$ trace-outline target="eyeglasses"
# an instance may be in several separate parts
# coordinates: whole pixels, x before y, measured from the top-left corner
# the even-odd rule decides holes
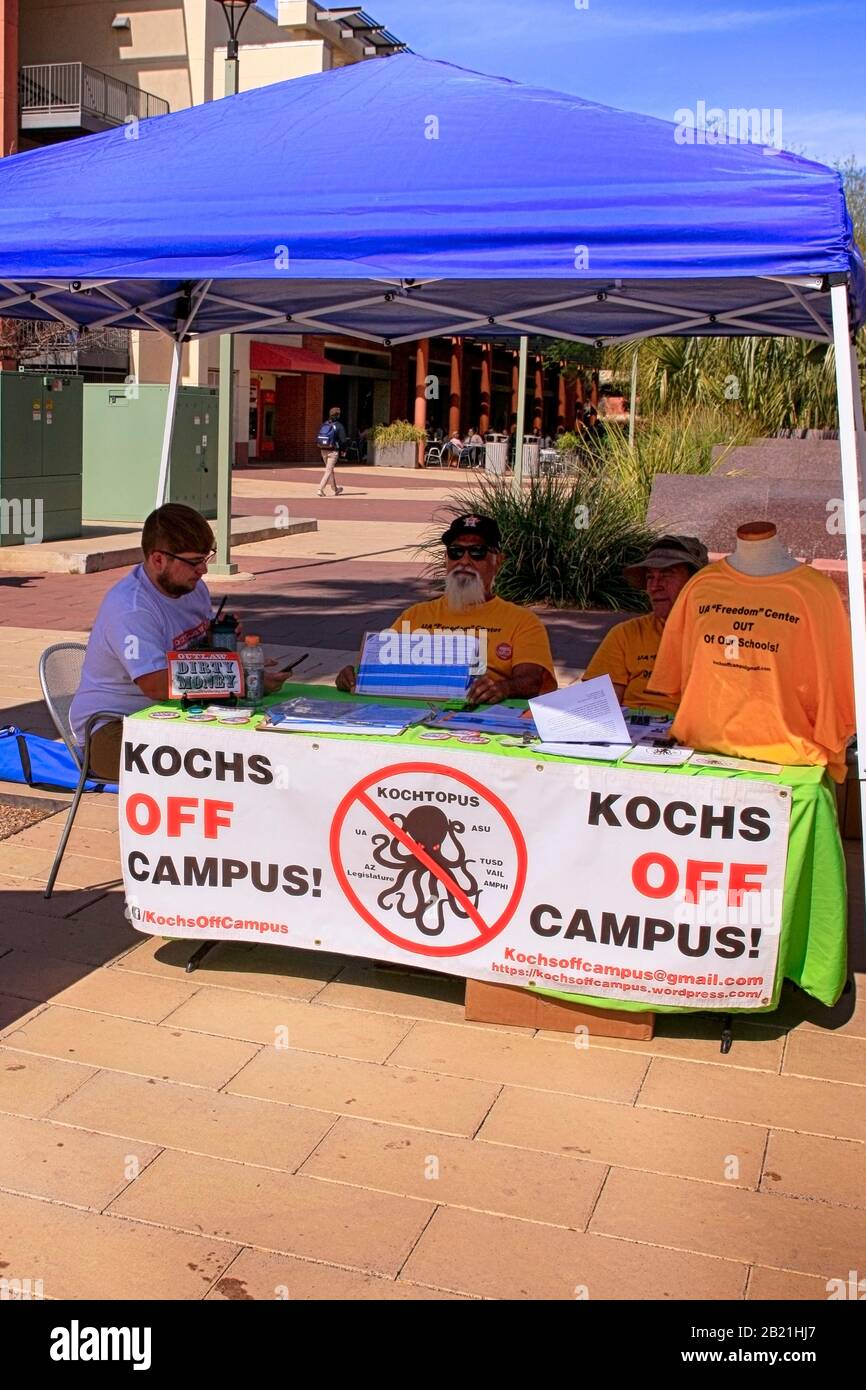
[[[486,558],[490,551],[490,547],[483,545],[463,546],[454,544],[446,546],[446,552],[449,559],[454,560],[460,560],[464,555],[468,555],[472,560],[480,561]]]
[[[207,566],[216,556],[216,550],[209,551],[206,555],[190,559],[164,550],[158,551],[167,557],[180,562],[194,569],[196,569]]]

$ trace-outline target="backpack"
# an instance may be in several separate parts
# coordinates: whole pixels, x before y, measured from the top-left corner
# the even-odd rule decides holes
[[[336,447],[337,443],[337,423],[331,419],[322,423],[318,432],[316,439],[317,446],[324,449],[332,449]]]
[[[26,734],[13,725],[0,728],[0,780],[25,784],[31,787],[46,790],[73,790],[77,785],[80,771],[71,754],[64,744],[46,739],[33,734]],[[87,780],[86,791],[117,791],[116,784]]]

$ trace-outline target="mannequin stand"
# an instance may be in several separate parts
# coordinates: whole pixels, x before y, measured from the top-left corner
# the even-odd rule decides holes
[[[778,538],[775,524],[767,520],[742,524],[737,530],[737,547],[727,558],[728,564],[738,572],[754,577],[767,577],[799,568],[799,563]]]

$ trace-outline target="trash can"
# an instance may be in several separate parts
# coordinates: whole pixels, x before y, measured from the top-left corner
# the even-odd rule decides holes
[[[504,475],[507,469],[509,443],[507,439],[488,441],[485,446],[485,471],[489,474]]]
[[[526,436],[523,447],[522,476],[527,477],[537,477],[539,473],[539,465],[540,445],[537,437]]]

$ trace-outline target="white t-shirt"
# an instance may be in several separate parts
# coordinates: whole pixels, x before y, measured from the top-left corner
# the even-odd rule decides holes
[[[80,685],[70,707],[70,720],[76,740],[83,743],[83,727],[89,715],[101,710],[127,714],[147,707],[154,702],[135,684],[137,678],[166,668],[166,652],[204,645],[212,612],[210,594],[201,580],[191,592],[176,598],[163,594],[148,577],[140,564],[107,593],[100,606],[89,638]]]

